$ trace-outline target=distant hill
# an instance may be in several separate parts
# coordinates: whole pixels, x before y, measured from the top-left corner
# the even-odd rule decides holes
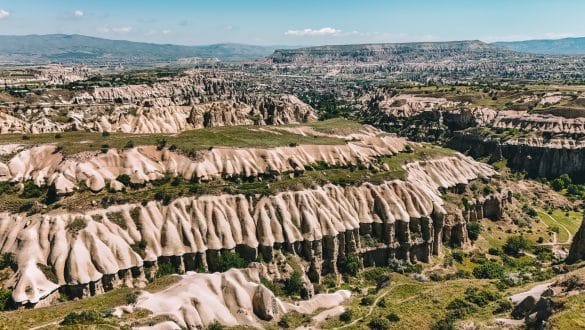
[[[184,46],[165,44],[158,44],[107,39],[78,35],[53,34],[48,35],[0,36],[0,64],[31,64],[54,63],[77,63],[100,64],[123,63],[131,64],[165,62],[194,57],[216,59],[224,61],[249,60],[260,58],[270,55],[277,47],[236,44],[219,44],[204,46]]]
[[[505,42],[497,42],[493,44],[515,51],[538,54],[559,55],[585,55],[585,37],[579,37],[577,38],[551,39]]]
[[[513,53],[512,51],[476,40],[470,41],[430,42],[396,43],[362,44],[348,45],[335,45],[311,47],[294,49],[278,49],[269,58],[274,63],[315,63],[353,62],[360,63],[385,62],[432,62],[440,60],[456,60],[462,57],[466,58],[483,57],[492,54],[505,55]]]

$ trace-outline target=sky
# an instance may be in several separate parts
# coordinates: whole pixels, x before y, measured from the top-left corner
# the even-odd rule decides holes
[[[0,35],[50,34],[55,33],[87,35],[106,38],[171,44],[199,45],[229,42],[262,45],[309,45],[392,42],[465,40],[502,41],[536,39],[552,39],[566,37],[585,36],[585,0],[410,0],[406,1],[386,0],[271,0],[139,0],[0,0]]]

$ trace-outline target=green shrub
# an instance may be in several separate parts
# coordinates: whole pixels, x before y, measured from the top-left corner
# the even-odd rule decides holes
[[[399,315],[394,312],[391,312],[391,313],[387,315],[387,319],[391,322],[399,322],[400,320],[400,319]]]
[[[504,269],[502,265],[494,261],[489,260],[478,266],[473,269],[473,273],[474,277],[481,279],[496,279],[501,277],[504,273]]]
[[[37,266],[45,276],[46,278],[54,283],[58,283],[59,281],[57,276],[53,269],[53,267],[39,263],[37,263]]]
[[[275,283],[266,278],[262,277],[260,279],[261,284],[262,284],[271,291],[277,296],[284,296],[286,295],[282,287],[282,286],[277,283]]]
[[[301,292],[304,287],[303,286],[302,279],[302,275],[299,270],[295,270],[291,275],[289,278],[284,281],[284,288],[286,292],[290,295],[293,295],[300,296],[302,292]]]
[[[453,259],[459,263],[462,263],[464,259],[465,255],[465,254],[463,251],[459,250],[454,250],[452,253],[452,255]]]
[[[373,304],[375,300],[375,297],[373,296],[366,296],[361,298],[360,304],[364,306],[368,306]]]
[[[290,323],[289,318],[286,314],[281,317],[282,318],[278,321],[277,325],[282,328],[287,329],[290,327]]]
[[[118,226],[123,229],[127,229],[128,228],[126,222],[122,213],[120,212],[108,212],[110,213],[106,213],[106,216],[109,220],[110,221]]]
[[[391,324],[389,320],[385,318],[377,318],[375,319],[374,319],[368,323],[368,327],[373,330],[386,330],[390,328],[391,326]]]
[[[40,187],[39,187],[31,181],[27,181],[24,183],[24,187],[21,194],[21,197],[26,198],[36,198],[41,197],[43,193]]]
[[[7,310],[10,306],[12,301],[12,295],[11,297],[12,292],[11,290],[4,288],[0,288],[0,310],[5,311],[3,310]]]
[[[488,254],[496,256],[498,256],[502,254],[502,252],[500,248],[492,247],[491,246],[488,250]]]
[[[127,294],[126,297],[127,304],[134,304],[136,303],[138,299],[138,295],[136,291],[135,293],[134,291]]]
[[[509,237],[508,237],[503,247],[504,252],[508,255],[515,256],[519,255],[520,251],[526,250],[530,247],[530,243],[524,236],[520,235],[514,235]]]
[[[177,269],[176,268],[172,263],[166,262],[161,262],[163,263],[159,263],[158,268],[156,275],[156,277],[160,277],[177,273]]]
[[[339,319],[344,322],[349,322],[351,321],[353,317],[353,313],[352,309],[346,309],[341,315],[340,313]]]
[[[554,190],[559,191],[560,191],[568,187],[572,182],[572,181],[568,174],[563,174],[558,177],[552,181],[551,185]]]
[[[431,328],[433,330],[453,330],[455,329],[454,320],[455,319],[449,318],[445,318],[436,322]]]
[[[481,224],[478,222],[469,222],[467,225],[467,230],[470,240],[475,241],[477,240],[482,230]]]
[[[329,274],[325,276],[324,277],[322,283],[325,287],[330,288],[335,288],[337,285],[337,280],[334,274]]]
[[[525,214],[533,218],[539,217],[538,216],[538,212],[534,208],[530,206],[525,204],[522,209]]]
[[[236,253],[228,250],[223,250],[219,257],[218,264],[218,269],[220,272],[224,272],[232,268],[244,268],[248,263]]]
[[[216,321],[212,322],[214,323],[210,323],[207,327],[207,330],[222,330],[224,329],[223,325],[222,325]]]
[[[146,255],[146,249],[147,245],[146,241],[142,239],[136,243],[132,244],[131,247],[135,253],[136,252],[141,258],[144,258]]]
[[[354,276],[356,276],[359,271],[361,264],[360,266],[360,261],[358,256],[354,254],[346,254],[345,257],[340,260],[340,263],[339,268],[341,272],[347,275]]]
[[[88,311],[72,312],[66,315],[64,319],[61,323],[61,325],[73,325],[92,324],[99,323],[103,321],[102,315],[98,312],[94,310]]]
[[[129,175],[125,174],[121,174],[115,179],[118,181],[123,184],[124,184],[124,186],[130,187],[131,183],[131,178]]]
[[[483,307],[491,302],[495,301],[500,298],[500,295],[496,292],[486,289],[481,289],[473,287],[468,287],[465,292],[465,300],[475,304],[478,306]]]
[[[59,197],[57,193],[56,185],[53,183],[48,188],[47,192],[45,196],[45,204],[49,205],[54,203],[58,201],[59,199]]]
[[[166,139],[158,139],[156,142],[157,150],[159,150],[159,151],[165,148],[165,147],[167,143]]]
[[[380,278],[380,277],[385,276],[389,273],[387,268],[377,267],[373,267],[375,268],[368,269],[363,272],[364,279],[370,282],[372,282],[376,283]]]
[[[14,254],[10,252],[6,252],[0,256],[0,269],[4,269],[9,267],[14,271],[16,271],[17,267],[17,266]]]
[[[494,310],[494,314],[498,314],[508,312],[512,310],[513,306],[512,302],[507,299],[501,299],[496,302],[496,306]]]
[[[66,229],[70,232],[76,234],[87,226],[87,224],[84,218],[75,218],[75,219],[67,224]]]

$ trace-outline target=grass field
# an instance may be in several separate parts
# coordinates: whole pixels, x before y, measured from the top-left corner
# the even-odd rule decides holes
[[[364,295],[357,294],[348,306],[353,312],[353,322],[343,322],[338,318],[333,318],[320,326],[324,329],[334,329],[338,328],[355,329],[361,329],[368,328],[368,324],[371,320],[381,318],[386,319],[389,314],[393,313],[400,317],[398,321],[392,322],[392,329],[429,329],[436,322],[444,317],[448,311],[446,307],[453,299],[463,297],[466,289],[472,287],[496,289],[486,280],[468,280],[464,279],[445,282],[418,282],[405,275],[392,273],[392,284],[372,295],[375,299],[375,303],[370,305],[363,305],[360,299]],[[489,305],[475,311],[473,315],[473,320],[488,320],[493,314],[493,305]]]
[[[571,236],[573,236],[577,232],[582,221],[583,213],[572,211],[567,212],[560,209],[554,209],[551,215],[542,211],[538,212],[540,219],[550,228],[556,227],[559,228],[558,239],[559,243],[568,242]]]
[[[306,136],[280,131],[276,133],[260,130],[261,126],[231,126],[225,127],[191,130],[176,134],[138,134],[112,133],[106,136],[96,132],[65,132],[57,134],[50,133],[27,135],[25,140],[21,134],[0,134],[0,144],[16,143],[30,145],[49,143],[54,143],[61,147],[66,154],[72,154],[87,151],[96,151],[105,147],[114,148],[123,148],[130,141],[135,145],[156,145],[164,139],[166,146],[175,145],[178,149],[188,153],[216,146],[233,147],[253,147],[266,148],[291,145],[310,144],[322,144],[326,145],[339,144],[345,144],[344,140],[336,138],[319,136]],[[314,124],[319,130],[354,127],[358,127],[360,124],[343,120],[335,119]]]
[[[50,307],[45,307],[34,309],[30,309],[7,312],[0,313],[0,329],[27,329],[35,327],[41,327],[44,329],[52,329],[56,328],[58,323],[69,313],[82,311],[93,310],[99,311],[127,304],[127,295],[134,290],[130,288],[119,288],[103,294],[80,300],[62,302]],[[150,292],[160,291],[178,281],[179,277],[172,275],[159,278],[150,284],[144,289]]]

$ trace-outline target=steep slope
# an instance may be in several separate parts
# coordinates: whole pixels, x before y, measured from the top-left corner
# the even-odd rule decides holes
[[[408,181],[392,181],[377,185],[367,184],[345,187],[330,185],[313,189],[280,193],[275,195],[253,198],[237,195],[204,196],[179,198],[169,203],[154,202],[120,205],[78,213],[58,211],[43,215],[0,214],[0,253],[14,252],[18,268],[12,279],[13,297],[18,304],[34,305],[41,301],[47,303],[57,296],[57,288],[70,297],[82,297],[99,293],[121,285],[139,286],[156,272],[159,259],[171,261],[179,271],[200,268],[214,270],[222,250],[235,249],[251,261],[261,255],[264,261],[272,261],[274,249],[300,255],[310,264],[308,275],[311,280],[319,281],[321,274],[336,273],[338,260],[348,253],[363,253],[365,265],[383,265],[391,258],[415,261],[430,261],[431,255],[440,253],[443,240],[462,243],[466,241],[465,219],[459,214],[447,214],[438,193],[477,178],[488,178],[496,173],[490,167],[460,155],[431,162],[423,162],[413,165]],[[361,243],[360,234],[368,234],[377,242],[375,247]],[[440,169],[451,168],[446,176],[438,176]]]
[[[0,162],[0,181],[17,181],[31,180],[40,186],[55,183],[58,193],[69,193],[82,182],[93,191],[99,191],[107,187],[117,187],[121,184],[115,180],[122,174],[129,175],[133,183],[143,183],[162,178],[166,173],[192,180],[201,180],[205,181],[220,177],[254,177],[269,173],[286,173],[305,170],[305,166],[321,162],[333,165],[345,166],[358,163],[369,164],[376,157],[395,154],[403,150],[406,144],[406,139],[391,137],[369,137],[362,141],[350,142],[344,145],[308,145],[281,147],[269,149],[243,148],[216,148],[200,152],[198,159],[194,160],[184,155],[167,149],[159,150],[154,146],[146,146],[122,150],[111,149],[104,153],[82,154],[65,159],[55,145],[40,145],[19,152],[6,163]]]
[[[310,314],[320,309],[328,309],[339,305],[350,298],[352,292],[344,290],[328,294],[319,294],[306,301],[290,303],[275,297],[271,291],[261,284],[258,272],[254,269],[247,269],[243,270],[233,269],[223,273],[205,274],[189,273],[182,276],[180,282],[159,293],[151,294],[144,292],[139,296],[135,305],[118,308],[117,314],[130,313],[139,308],[151,311],[155,315],[171,315],[170,327],[177,327],[189,329],[198,329],[214,322],[229,326],[247,325],[257,328],[263,328],[261,321],[270,321],[288,312],[294,311],[303,314]]]

